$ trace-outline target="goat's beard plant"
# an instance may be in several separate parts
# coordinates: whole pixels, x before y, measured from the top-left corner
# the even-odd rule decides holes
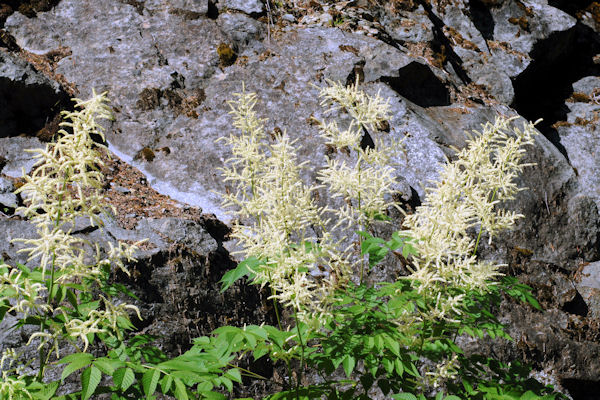
[[[0,397],[4,399],[38,398],[47,367],[53,356],[60,357],[60,347],[65,340],[85,352],[95,337],[115,337],[123,340],[123,331],[132,328],[129,311],[139,314],[137,307],[115,300],[115,288],[108,285],[107,277],[117,268],[128,274],[123,260],[132,261],[136,246],[120,242],[115,247],[111,242],[106,253],[101,252],[100,248],[71,233],[77,223],[88,220],[91,226],[102,227],[101,215],[108,212],[102,196],[103,177],[99,169],[102,163],[98,150],[104,146],[91,140],[94,133],[103,139],[103,129],[97,119],[112,119],[105,94],[94,95],[87,101],[75,99],[75,112],[64,112],[64,121],[55,142],[48,143],[44,149],[30,150],[38,160],[30,176],[23,172],[24,183],[17,191],[23,198],[26,205],[15,210],[31,221],[37,228],[38,239],[16,239],[26,245],[21,251],[29,254],[28,261],[39,265],[32,269],[23,265],[9,266],[0,262],[0,321],[8,312],[18,317],[14,329],[29,325],[37,326],[38,330],[30,336],[28,345],[36,345],[40,355],[37,360],[29,360],[30,365],[19,364],[14,370],[10,367],[22,359],[14,349],[7,349],[3,352],[1,366]],[[26,367],[37,368],[37,385],[31,385],[31,376],[25,375]],[[54,382],[42,392],[51,397],[58,385]],[[94,249],[96,254],[89,254],[89,249]]]
[[[405,399],[446,398],[443,393],[453,393],[463,398],[487,398],[486,393],[528,394],[541,399],[547,389],[526,378],[518,363],[502,364],[483,357],[466,357],[453,340],[464,332],[481,338],[486,331],[491,337],[510,338],[488,309],[500,301],[500,289],[539,308],[529,288],[506,276],[499,281],[501,265],[477,259],[476,252],[482,233],[487,233],[490,243],[497,232],[511,228],[522,215],[500,208],[519,191],[513,180],[528,164],[521,162],[526,146],[534,143],[534,124],[524,124],[522,130],[513,126],[515,120],[500,117],[470,138],[467,148],[457,152],[457,160],[444,166],[436,183],[428,190],[425,202],[403,220],[403,230],[396,232],[388,242],[367,232],[375,220],[386,220],[394,181],[394,169],[389,166],[390,151],[376,136],[371,145],[364,146],[363,135],[375,134],[379,125],[390,118],[389,104],[378,96],[369,96],[358,89],[358,83],[345,87],[331,81],[321,92],[323,104],[348,113],[352,120],[342,130],[336,122],[320,121],[320,134],[330,151],[325,167],[318,172],[320,186],[308,185],[300,179],[304,163],[299,163],[294,142],[284,133],[269,142],[262,121],[255,112],[256,95],[243,90],[231,104],[234,124],[242,133],[221,139],[230,146],[233,154],[222,171],[228,188],[224,205],[232,207],[235,222],[231,236],[242,245],[246,260],[223,277],[224,289],[245,274],[256,284],[269,285],[276,312],[279,305],[290,309],[296,326],[283,327],[278,313],[279,328],[291,331],[270,358],[286,362],[289,372],[281,398],[368,398],[377,385],[384,395]],[[394,282],[381,282],[365,285],[365,263],[370,267],[381,261],[388,251],[400,249],[409,262],[407,275]],[[342,198],[344,206],[320,206],[311,194],[326,187],[330,199]],[[312,385],[302,386],[302,374],[307,365],[316,368],[322,378]],[[332,374],[341,363],[348,379],[335,379]],[[297,360],[300,369],[293,375],[291,360]],[[466,232],[473,228],[480,233],[475,239]],[[357,240],[362,252],[355,251]]]

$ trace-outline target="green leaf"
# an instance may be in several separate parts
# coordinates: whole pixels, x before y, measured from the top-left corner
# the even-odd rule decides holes
[[[135,379],[134,371],[130,368],[126,367],[125,368],[121,368],[116,371],[113,375],[113,381],[115,385],[120,389],[124,391],[132,385]]]
[[[77,353],[74,353],[64,357],[60,360],[58,362],[59,364],[63,364],[68,363],[77,362],[81,360],[85,360],[89,363],[91,363],[92,359],[94,358],[92,354],[81,352]]]
[[[466,393],[470,395],[474,393],[474,391],[473,387],[470,382],[464,379],[462,381],[463,386],[465,389]]]
[[[225,273],[219,282],[222,286],[221,293],[225,291],[238,280],[245,276],[252,278],[255,276],[253,269],[265,263],[261,260],[255,257],[250,257],[239,263],[237,267]]]
[[[65,379],[74,372],[80,369],[88,366],[93,358],[92,354],[86,353],[76,353],[66,357],[59,361],[59,363],[69,363],[64,369],[61,374],[61,380],[63,383]]]
[[[10,308],[10,304],[9,303],[4,301],[0,301],[0,321],[2,321],[6,313]]]
[[[199,392],[211,392],[214,387],[214,386],[211,382],[207,381],[205,381],[198,384],[196,390]]]
[[[384,338],[386,345],[387,343],[387,348],[396,356],[400,356],[400,346],[398,342],[389,336],[385,334]]]
[[[400,376],[402,376],[404,372],[404,366],[401,359],[400,358],[396,358],[394,362],[395,366],[396,373]]]
[[[347,377],[350,378],[351,374],[354,369],[356,362],[355,358],[349,355],[346,355],[342,363],[345,372]]]
[[[384,367],[384,368],[388,374],[390,374],[394,371],[395,365],[393,361],[388,358],[384,358],[381,360]]]
[[[526,392],[518,399],[523,400],[537,400],[542,398],[530,390]]]
[[[230,369],[223,375],[226,377],[232,380],[233,381],[240,383],[242,382],[241,374],[239,370],[237,369]]]
[[[176,378],[174,380],[175,387],[174,394],[177,400],[187,400],[189,399],[186,388],[184,384],[180,379]]]
[[[160,370],[152,368],[145,372],[142,378],[142,384],[144,392],[148,398],[156,391],[157,385],[160,378]]]
[[[34,387],[37,384],[41,386],[38,392],[33,393],[35,400],[48,400],[53,399],[56,392],[59,386],[59,381],[50,382],[42,384],[38,382],[35,382],[27,387],[27,389],[34,389]]]
[[[188,370],[179,370],[171,372],[173,373],[170,374],[175,378],[181,379],[189,383],[190,382],[197,382],[201,379],[201,375],[200,375],[196,372]]]
[[[225,377],[220,377],[218,381],[219,381],[218,384],[225,386],[227,390],[231,393],[233,390],[233,382],[229,379]]]
[[[101,371],[94,366],[89,367],[82,374],[81,379],[82,385],[82,389],[81,396],[83,400],[89,399],[94,393],[101,379]]]
[[[397,394],[391,395],[392,399],[399,400],[417,400],[417,398],[414,394],[408,393],[399,393]]]
[[[78,306],[78,301],[77,296],[73,290],[67,289],[66,291],[66,295],[68,302],[72,305],[75,310],[77,310]]]
[[[222,394],[217,392],[207,392],[209,393],[204,393],[204,396],[209,400],[224,400],[228,399]]]
[[[527,295],[526,293],[526,299],[528,303],[536,309],[541,311],[542,309],[538,301],[533,296],[528,293]]]
[[[245,331],[251,333],[256,336],[266,340],[268,339],[268,335],[265,329],[262,327],[255,325],[249,325],[244,328]]]
[[[170,390],[173,380],[172,376],[168,375],[166,375],[161,379],[160,383],[162,391],[162,392],[166,394]]]
[[[112,375],[116,369],[121,367],[125,365],[124,362],[117,359],[111,359],[104,357],[95,360],[93,363],[101,372],[107,375]]]
[[[266,346],[258,346],[258,347],[254,349],[253,354],[254,359],[257,360],[259,359],[268,353],[269,353],[270,349]]]

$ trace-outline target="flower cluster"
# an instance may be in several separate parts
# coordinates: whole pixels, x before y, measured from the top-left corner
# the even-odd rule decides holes
[[[0,371],[2,371],[0,382],[0,398],[5,399],[34,399],[31,393],[27,388],[27,384],[22,375],[22,371],[23,367],[20,365],[15,368],[12,365],[17,361],[18,357],[13,349],[8,349],[4,351],[0,360]]]
[[[228,167],[223,169],[224,180],[231,190],[223,195],[227,206],[235,206],[239,223],[234,225],[232,235],[244,248],[244,254],[248,257],[254,256],[264,261],[263,265],[255,271],[255,282],[263,285],[269,283],[274,291],[274,296],[284,304],[299,310],[308,305],[315,307],[325,297],[318,282],[311,275],[324,260],[329,259],[334,248],[329,236],[318,237],[312,227],[325,225],[323,210],[317,207],[312,194],[317,188],[305,185],[299,176],[302,166],[298,161],[293,142],[284,134],[273,144],[267,143],[263,123],[252,110],[257,100],[255,94],[243,92],[236,94],[238,101],[231,103],[235,127],[241,131],[241,135],[232,135],[223,139],[231,148],[234,157],[227,160]],[[339,262],[337,271],[345,274],[343,262]],[[327,286],[334,287],[336,283],[329,281]]]
[[[64,121],[55,142],[48,143],[44,149],[30,150],[38,160],[30,176],[23,173],[25,183],[17,190],[24,198],[25,206],[18,208],[17,212],[26,217],[37,227],[38,238],[16,240],[25,244],[25,248],[19,251],[29,254],[28,261],[40,265],[32,271],[25,267],[17,268],[0,265],[0,304],[11,305],[7,310],[18,312],[23,320],[31,315],[40,320],[41,329],[30,337],[30,342],[36,338],[40,339],[39,348],[49,347],[55,350],[58,357],[58,342],[60,338],[81,339],[85,350],[94,334],[101,332],[115,335],[119,334],[116,324],[117,320],[129,321],[127,309],[132,309],[140,315],[136,307],[128,305],[114,305],[108,298],[103,298],[102,309],[93,309],[79,314],[74,304],[80,295],[88,299],[92,292],[91,284],[100,282],[101,277],[108,267],[115,266],[127,273],[122,259],[132,260],[136,246],[120,243],[116,246],[109,243],[110,249],[104,257],[97,244],[93,246],[82,238],[72,235],[72,230],[76,223],[87,220],[93,226],[102,226],[101,214],[106,213],[102,194],[103,176],[100,170],[102,163],[98,149],[105,148],[102,144],[94,142],[91,135],[97,135],[104,140],[103,129],[97,120],[112,118],[105,93],[98,95],[94,93],[93,97],[86,101],[74,99],[76,112],[64,112]],[[91,247],[97,250],[91,255],[85,249]],[[67,295],[69,302],[62,301]],[[42,367],[46,360],[40,360]]]
[[[319,180],[328,187],[333,198],[342,198],[345,204],[337,210],[339,223],[346,223],[349,228],[358,223],[359,230],[366,229],[369,221],[374,219],[391,204],[385,200],[388,194],[393,193],[394,170],[390,165],[390,151],[379,137],[372,138],[368,132],[374,133],[382,123],[390,119],[390,105],[378,95],[372,97],[359,90],[358,81],[353,85],[345,86],[332,82],[322,90],[321,97],[323,97],[322,106],[330,106],[329,112],[342,109],[349,113],[352,118],[346,129],[340,129],[336,121],[328,122],[320,120],[320,134],[327,144],[338,150],[347,150],[336,157],[329,157],[327,167],[320,171]],[[374,142],[370,145],[361,144],[366,134]]]
[[[258,118],[254,110],[257,95],[245,92],[236,94],[237,100],[231,103],[234,126],[242,132],[222,139],[230,147],[233,154],[222,170],[229,191],[223,195],[225,206],[235,207],[238,224],[234,225],[232,235],[244,248],[245,257],[253,256],[265,262],[254,271],[256,283],[269,284],[274,291],[273,297],[301,312],[325,312],[335,290],[343,287],[353,272],[350,265],[351,253],[346,238],[335,240],[334,230],[342,225],[364,228],[390,205],[383,198],[392,191],[393,169],[387,165],[389,157],[379,139],[372,147],[360,146],[364,128],[376,130],[376,125],[389,118],[389,105],[378,96],[371,97],[358,90],[358,83],[347,88],[331,81],[329,86],[322,90],[323,105],[333,104],[330,111],[343,107],[353,119],[345,130],[340,129],[337,123],[320,121],[320,133],[326,144],[341,151],[338,158],[330,157],[325,168],[319,172],[319,179],[324,186],[309,186],[302,181],[301,172],[305,164],[298,161],[295,143],[284,133],[269,144],[264,129],[264,121]],[[344,206],[332,208],[319,206],[315,200],[315,191],[327,186],[331,198],[342,197]]]
[[[483,131],[470,139],[467,147],[457,153],[457,161],[445,164],[435,185],[427,190],[427,196],[422,205],[417,208],[415,213],[406,217],[404,224],[418,253],[412,264],[412,274],[408,277],[418,284],[418,290],[429,297],[434,305],[430,318],[448,318],[458,315],[464,292],[471,290],[485,291],[492,279],[499,275],[498,269],[500,265],[477,260],[475,253],[479,238],[474,239],[466,232],[471,228],[479,228],[480,234],[484,230],[489,236],[489,242],[500,231],[511,227],[522,215],[498,207],[501,203],[513,199],[519,189],[514,181],[523,168],[532,164],[520,163],[525,151],[523,146],[533,144],[536,131],[533,123],[525,124],[522,130],[512,125],[514,118],[497,118],[494,124],[486,123],[483,127]],[[453,289],[458,289],[455,294],[451,294]]]

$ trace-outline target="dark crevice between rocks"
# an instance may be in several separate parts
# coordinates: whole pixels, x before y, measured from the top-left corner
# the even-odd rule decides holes
[[[345,86],[350,86],[355,84],[364,82],[364,67],[366,63],[365,60],[361,60],[356,63],[355,63],[353,68],[346,80]]]
[[[562,310],[570,314],[578,315],[583,317],[587,317],[589,309],[582,296],[577,292],[573,299],[571,301],[567,302],[562,306]]]
[[[488,7],[480,0],[469,0],[469,10],[471,15],[471,19],[476,29],[481,33],[482,37],[486,40],[493,40],[493,36],[494,30],[495,25],[493,17]]]
[[[417,62],[412,62],[400,69],[397,77],[382,77],[380,80],[386,83],[395,91],[402,96],[414,103],[422,107],[441,106],[451,105],[449,92],[445,85],[440,80],[431,70],[428,66]]]
[[[551,6],[559,9],[565,12],[576,18],[578,13],[584,10],[597,0],[549,0],[548,3]]]
[[[398,193],[393,195],[394,202],[405,212],[410,214],[415,212],[416,208],[422,204],[420,197],[417,191],[410,185],[410,194],[406,193]],[[404,218],[404,214],[400,217]]]
[[[429,18],[433,25],[433,29],[434,39],[432,43],[433,48],[439,47],[439,53],[444,55],[445,61],[450,63],[455,72],[464,84],[468,84],[472,81],[462,66],[462,59],[454,52],[452,43],[450,41],[443,32],[444,23],[433,11],[431,4],[426,0],[418,0],[418,3],[423,6]]]
[[[30,18],[36,17],[37,13],[49,11],[57,5],[61,0],[10,0],[6,1],[0,2],[0,27],[3,27],[6,20],[11,14],[17,11]]]
[[[224,241],[227,240],[231,232],[231,228],[226,224],[221,221],[213,214],[203,214],[201,221],[203,226],[212,238],[216,240],[219,245]]]
[[[598,400],[600,396],[600,382],[596,381],[592,381],[577,379],[563,379],[560,384],[568,391],[571,396],[573,400]]]
[[[40,84],[26,84],[20,81],[14,81],[4,77],[0,77],[0,138],[24,134],[30,136],[37,136],[42,140],[50,140],[56,132],[60,118],[59,114],[60,110],[71,107],[69,96],[65,93],[56,93],[52,87]]]
[[[263,291],[243,280],[237,282],[225,292],[221,293],[220,279],[226,271],[236,267],[236,263],[220,242],[217,249],[207,254],[199,254],[184,245],[174,243],[169,249],[140,260],[130,267],[130,276],[120,273],[116,279],[127,286],[140,300],[135,303],[140,309],[143,319],[135,323],[137,329],[149,334],[159,336],[158,345],[169,354],[178,354],[190,348],[193,338],[209,334],[221,325],[234,324],[238,326],[248,324],[275,323],[274,313],[269,308],[267,291]],[[225,230],[216,219],[206,217],[212,221],[212,225],[204,220],[204,225],[209,227],[215,238],[225,238]]]
[[[137,262],[132,266],[128,267],[131,273],[130,277],[120,273],[116,276],[119,281],[127,284],[134,288],[133,292],[144,304],[157,303],[163,302],[164,300],[160,293],[160,288],[152,283],[151,282],[153,266],[158,265],[165,265],[168,261],[168,255],[163,252],[159,252],[146,259]]]
[[[594,64],[593,57],[600,52],[600,36],[587,26],[578,23],[573,27],[565,31],[552,33],[547,39],[537,42],[530,54],[532,61],[526,69],[520,75],[513,79],[513,85],[515,93],[514,99],[511,105],[521,116],[533,121],[543,117],[543,121],[536,126],[557,148],[568,159],[566,151],[560,140],[557,130],[553,125],[559,121],[566,121],[569,110],[564,101],[573,93],[572,84],[585,76],[600,75],[600,65]]]
[[[3,29],[0,29],[0,48],[5,48],[10,51],[16,52],[20,50],[20,48],[17,43],[15,38],[10,34]]]
[[[129,0],[120,0],[121,3],[127,4],[133,6],[136,11],[139,15],[143,15],[144,6],[144,2],[143,1]]]
[[[216,20],[217,19],[219,15],[219,11],[216,5],[216,2],[214,1],[209,0],[208,3],[208,10],[206,16],[210,19]]]
[[[372,137],[364,126],[362,127],[363,135],[361,139],[360,146],[360,147],[364,152],[368,149],[375,149],[375,145],[374,141]]]

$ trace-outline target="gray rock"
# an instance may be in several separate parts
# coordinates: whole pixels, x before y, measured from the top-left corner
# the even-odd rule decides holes
[[[582,192],[593,198],[600,208],[600,141],[598,134],[597,116],[600,109],[600,104],[594,101],[594,94],[600,92],[600,77],[585,77],[573,84],[574,95],[566,105],[571,110],[568,114],[566,123],[559,124],[557,128],[561,143],[565,149],[570,163],[577,171]]]
[[[223,32],[228,36],[238,49],[244,49],[250,44],[255,45],[260,44],[260,40],[265,34],[265,29],[262,23],[244,14],[236,13],[221,13],[217,19],[217,23]],[[261,51],[265,49],[260,48],[256,51]]]
[[[15,188],[11,181],[7,179],[0,176],[0,213],[3,207],[7,207],[13,209],[17,208],[17,196],[13,192]]]
[[[208,254],[217,250],[217,242],[206,231],[203,226],[196,222],[174,218],[166,218],[164,219],[142,219],[137,225],[135,230],[126,230],[118,227],[112,222],[107,223],[105,229],[108,234],[116,240],[129,241],[138,241],[146,239],[153,249],[146,251],[139,253],[146,258],[161,252],[168,252],[171,245],[174,243],[185,246],[190,250],[198,254]]]
[[[13,242],[13,240],[21,238],[30,239],[38,237],[35,226],[26,221],[0,218],[0,232],[2,232],[2,240],[0,240],[0,259],[11,265],[18,263],[28,265],[31,267],[35,266],[35,261],[29,264],[27,261],[28,256],[26,254],[17,252],[25,247],[21,242]]]
[[[36,138],[26,137],[0,137],[0,156],[6,158],[6,164],[2,170],[2,173],[8,176],[16,178],[22,176],[23,170],[27,173],[31,171],[32,168],[37,161],[34,157],[34,154],[24,151],[30,149],[44,149],[45,145]]]
[[[580,79],[572,84],[574,92],[583,93],[591,98],[600,91],[600,77],[596,76],[589,76]]]
[[[497,8],[493,6],[490,10],[494,20],[494,41],[510,43],[512,50],[522,53],[528,54],[532,49],[535,43],[540,40],[547,38],[554,32],[566,31],[575,25],[576,19],[564,12],[549,5],[547,0],[532,0],[525,3],[525,8],[530,11],[524,10],[517,2],[513,1],[503,2],[502,6]]]
[[[205,15],[208,11],[208,0],[147,0],[138,6],[137,10],[144,9],[154,12],[159,12],[182,13],[192,18],[196,18],[200,15]]]
[[[284,14],[282,17],[283,21],[284,20],[292,23],[296,21],[296,17],[295,19],[294,15],[287,13],[289,14]]]
[[[48,86],[58,93],[60,90],[60,85],[55,81],[49,79],[45,76],[38,72],[28,63],[22,59],[18,58],[2,49],[0,52],[0,77],[16,82],[20,82],[24,85],[32,85]]]
[[[426,12],[420,4],[416,10],[409,12],[404,12],[397,14],[386,13],[381,22],[387,33],[395,40],[401,43],[412,42],[410,43],[429,42],[434,39],[433,28],[433,24],[428,17]]]
[[[578,275],[579,279],[575,281],[575,285],[588,307],[590,317],[595,318],[600,318],[600,262],[595,262],[585,265]]]
[[[315,129],[306,122],[311,113],[320,118],[321,112],[316,98],[317,90],[309,85],[320,80],[319,75],[337,81],[346,81],[355,64],[363,60],[365,77],[371,81],[383,76],[395,76],[410,59],[397,50],[376,40],[342,32],[338,29],[314,28],[302,29],[284,36],[270,49],[266,59],[250,50],[238,49],[240,55],[249,57],[244,67],[235,64],[222,73],[215,74],[219,60],[216,47],[227,40],[219,29],[234,28],[245,22],[244,17],[220,16],[218,22],[202,19],[189,21],[170,15],[158,17],[135,14],[119,3],[104,2],[101,6],[88,9],[80,2],[63,1],[50,13],[41,14],[35,21],[14,16],[6,23],[21,45],[31,50],[48,41],[44,29],[63,30],[62,41],[71,47],[78,64],[73,66],[73,59],[64,59],[59,64],[58,71],[81,86],[84,94],[93,87],[110,90],[112,101],[122,110],[116,116],[120,135],[108,134],[112,147],[128,154],[131,159],[142,148],[168,147],[177,150],[157,158],[152,162],[132,162],[152,177],[149,181],[156,187],[168,188],[169,194],[224,217],[218,196],[209,193],[210,189],[224,189],[215,169],[227,155],[227,151],[213,142],[230,126],[227,104],[222,101],[222,94],[240,91],[240,83],[245,80],[248,90],[257,90],[261,99],[269,100],[259,105],[258,111],[264,116],[272,116],[267,128],[286,127],[291,134],[315,137]],[[138,109],[140,95],[145,88],[166,88],[174,83],[187,89],[205,87],[206,99],[198,119],[173,114],[171,110],[159,107],[146,111]],[[76,22],[79,18],[92,24],[96,33],[93,37],[64,26],[61,17],[66,15]],[[252,41],[255,37],[254,33],[232,39],[240,43]],[[130,21],[116,30],[110,27],[113,20]],[[318,149],[323,144],[306,142],[306,148]],[[106,46],[100,47],[98,43],[113,43],[114,55]],[[105,61],[100,69],[96,61],[99,56]],[[142,67],[139,76],[132,73]],[[304,151],[303,157],[315,157]],[[42,37],[35,40],[37,30]],[[194,34],[201,27],[204,33]],[[124,79],[128,85],[119,84]],[[400,126],[396,132],[405,131]],[[198,158],[192,154],[204,154]]]
[[[264,12],[264,7],[263,3],[259,0],[220,0],[217,5],[220,10],[229,9],[233,10],[240,11],[247,14],[260,14]]]

